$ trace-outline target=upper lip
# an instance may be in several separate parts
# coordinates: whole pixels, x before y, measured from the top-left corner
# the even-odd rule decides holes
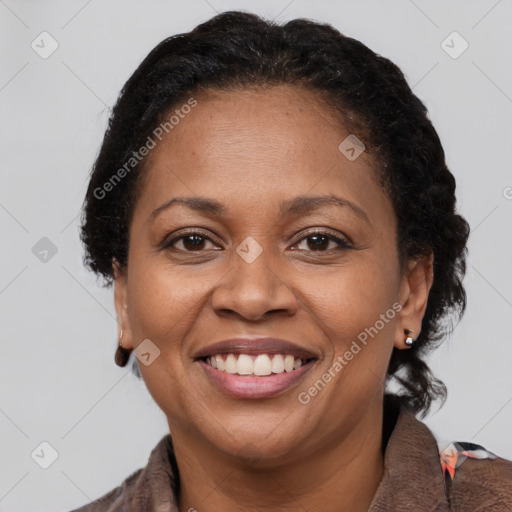
[[[241,353],[253,355],[264,354],[290,354],[297,358],[308,359],[318,358],[317,354],[306,348],[289,341],[277,338],[264,337],[260,338],[234,338],[216,342],[198,350],[194,355],[195,360],[218,354]]]

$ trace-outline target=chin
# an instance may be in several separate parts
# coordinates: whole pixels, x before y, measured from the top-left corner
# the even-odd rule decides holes
[[[247,425],[245,421],[241,423],[212,427],[217,435],[213,438],[209,435],[207,440],[213,447],[228,456],[237,458],[241,463],[260,468],[274,466],[286,461],[298,453],[305,440],[308,436],[305,432],[302,423],[294,426],[280,418],[280,420],[263,424],[260,417],[259,422],[252,421],[252,425]]]

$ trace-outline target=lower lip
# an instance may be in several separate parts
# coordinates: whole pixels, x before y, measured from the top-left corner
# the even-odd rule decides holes
[[[239,398],[250,399],[267,398],[279,395],[287,391],[291,388],[313,367],[315,360],[311,360],[299,368],[290,372],[284,372],[277,374],[273,374],[266,376],[243,376],[236,374],[230,374],[224,371],[215,369],[203,360],[198,361],[208,377],[225,392],[230,395]]]

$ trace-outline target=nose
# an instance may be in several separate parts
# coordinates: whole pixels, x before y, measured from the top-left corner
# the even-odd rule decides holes
[[[212,294],[212,304],[216,313],[220,315],[234,314],[251,321],[259,321],[272,312],[276,314],[280,313],[286,316],[291,316],[296,313],[298,301],[287,278],[288,273],[281,269],[273,258],[266,256],[271,252],[264,250],[254,261],[248,262],[237,253],[233,253],[233,258],[230,269],[216,286]]]

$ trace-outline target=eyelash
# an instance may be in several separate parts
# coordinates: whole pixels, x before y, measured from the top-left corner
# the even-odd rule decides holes
[[[339,247],[323,251],[316,251],[312,250],[306,252],[321,253],[330,253],[333,251],[351,249],[352,245],[345,239],[333,234],[330,230],[326,229],[319,228],[308,232],[296,242],[292,245],[297,245],[310,237],[322,235],[327,237],[328,239],[337,243]],[[208,235],[201,231],[196,229],[192,229],[181,234],[180,235],[169,240],[164,240],[161,249],[173,249],[172,245],[178,241],[190,236],[197,235],[206,240],[215,243]],[[186,253],[198,253],[203,252],[202,250],[196,251],[191,251],[179,249],[177,250]]]

